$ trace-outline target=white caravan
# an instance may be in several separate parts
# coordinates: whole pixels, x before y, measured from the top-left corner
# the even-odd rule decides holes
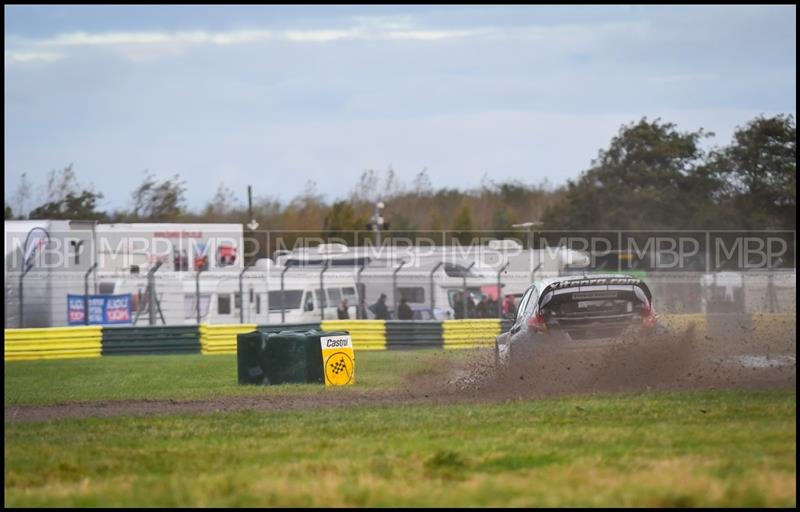
[[[441,319],[454,318],[457,307],[456,299],[465,289],[474,306],[484,294],[496,300],[499,280],[501,295],[521,293],[532,283],[533,277],[560,275],[566,268],[588,264],[588,257],[582,253],[562,248],[526,251],[516,242],[508,240],[494,240],[482,246],[362,247],[349,248],[341,244],[327,244],[278,254],[276,266],[281,268],[301,269],[309,280],[327,264],[330,269],[354,275],[359,298],[363,295],[367,306],[373,304],[384,294],[392,318],[396,318],[397,306],[402,298],[406,299],[414,312],[414,319]]]

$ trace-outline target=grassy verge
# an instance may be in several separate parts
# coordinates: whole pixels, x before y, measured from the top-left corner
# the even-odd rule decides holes
[[[755,506],[796,506],[796,394],[792,391],[700,391],[557,399],[476,406],[353,407],[348,409],[234,413],[205,416],[173,416],[71,420],[5,425],[5,506]],[[208,357],[209,365],[222,361]]]
[[[254,396],[268,394],[316,393],[325,392],[322,385],[243,386],[237,384],[236,355],[174,355],[170,356],[124,356],[78,359],[4,362],[5,405],[47,404],[104,400],[151,399],[197,400],[228,396]],[[356,373],[357,389],[386,389],[398,386],[404,375],[443,357],[463,357],[471,351],[418,350],[414,351],[361,351],[356,354]]]

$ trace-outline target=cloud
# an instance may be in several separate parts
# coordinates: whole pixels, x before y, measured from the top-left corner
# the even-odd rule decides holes
[[[14,63],[48,62],[53,62],[62,59],[63,55],[58,53],[50,52],[13,51],[5,51],[4,58],[5,66]]]
[[[223,44],[250,43],[270,40],[273,36],[271,31],[251,31],[219,32],[215,33],[203,31],[153,32],[114,32],[96,33],[76,32],[61,34],[51,38],[31,42],[32,46],[47,47],[104,46],[137,45],[203,44]]]
[[[53,37],[36,40],[27,40],[17,39],[17,43],[23,46],[39,48],[101,47],[109,47],[139,45],[221,45],[257,43],[271,41],[302,43],[328,42],[343,40],[416,40],[429,41],[470,37],[495,32],[492,28],[470,29],[427,29],[415,27],[405,19],[400,22],[393,22],[380,18],[359,18],[359,23],[352,27],[339,29],[328,28],[316,29],[268,30],[238,30],[211,32],[202,30],[186,31],[118,31],[93,33],[80,31],[59,34]]]
[[[95,32],[78,31],[63,33],[40,39],[12,37],[6,39],[6,46],[11,48],[5,59],[21,63],[35,60],[50,62],[62,58],[81,55],[90,50],[108,50],[135,61],[180,55],[189,49],[212,46],[251,45],[270,43],[285,43],[302,45],[331,43],[345,41],[435,43],[449,41],[476,42],[502,41],[535,42],[570,46],[591,47],[595,40],[620,31],[633,31],[632,23],[604,23],[589,25],[564,24],[549,27],[533,26],[511,27],[485,26],[455,27],[426,27],[415,24],[411,17],[355,17],[349,26],[284,30],[244,29],[221,31],[194,30],[182,31],[117,31]]]
[[[321,43],[349,39],[365,39],[365,34],[358,29],[349,29],[347,30],[296,30],[286,31],[276,34],[276,40],[300,43]]]

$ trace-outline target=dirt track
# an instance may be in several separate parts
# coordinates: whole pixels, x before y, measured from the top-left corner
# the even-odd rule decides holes
[[[780,328],[780,336],[759,337],[751,331],[742,331],[717,339],[708,336],[698,339],[691,330],[647,340],[619,340],[616,344],[576,348],[541,345],[526,363],[514,365],[505,372],[495,371],[493,350],[477,350],[464,359],[457,360],[437,358],[405,378],[402,388],[388,391],[361,391],[356,388],[336,390],[332,393],[298,396],[234,397],[200,401],[150,400],[113,401],[45,406],[13,406],[5,408],[5,422],[71,418],[193,413],[209,413],[249,410],[287,410],[375,405],[476,403],[498,402],[511,399],[531,399],[565,395],[688,389],[796,389],[796,328],[793,324]]]

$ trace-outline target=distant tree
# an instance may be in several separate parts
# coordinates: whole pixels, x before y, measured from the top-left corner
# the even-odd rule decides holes
[[[560,202],[546,210],[543,219],[548,228],[595,228],[618,229],[645,228],[685,228],[691,226],[696,210],[705,206],[697,197],[695,173],[703,162],[704,153],[699,146],[700,139],[713,135],[700,129],[696,132],[679,132],[673,123],[662,123],[659,118],[651,122],[644,118],[637,123],[622,126],[607,150],[602,150],[590,169],[581,174],[578,180],[568,182],[567,189]]]
[[[27,173],[23,172],[20,177],[19,183],[14,195],[13,204],[17,211],[19,219],[24,219],[29,207],[28,201],[31,195],[31,186],[27,177]]]
[[[232,220],[232,217],[236,217],[242,212],[237,210],[237,206],[241,206],[237,201],[236,196],[232,190],[224,185],[221,181],[216,192],[212,199],[205,206],[202,214],[203,220],[214,221]]]
[[[291,247],[297,242],[298,238],[311,237],[320,237],[328,209],[323,195],[318,192],[316,182],[308,180],[302,194],[291,200],[281,212],[280,216],[275,219],[274,229],[283,230],[271,239],[274,248],[281,248],[276,245],[280,239],[284,245]]]
[[[504,183],[500,183],[497,187],[499,191],[500,199],[504,205],[515,206],[524,204],[530,195],[530,189],[519,182],[506,182]]]
[[[443,223],[441,217],[438,212],[439,211],[434,211],[431,216],[431,220],[429,226],[429,231],[439,231],[443,230]]]
[[[76,193],[68,192],[65,197],[44,204],[32,210],[29,216],[30,219],[53,219],[76,220],[106,220],[107,216],[104,212],[96,211],[97,201],[103,197],[102,194],[87,190]]]
[[[355,231],[364,229],[365,219],[359,217],[352,205],[349,201],[337,201],[332,206],[329,212],[325,217],[323,227],[323,237],[327,239],[334,238],[342,239],[349,245],[355,244]]]
[[[394,169],[390,165],[387,170],[381,197],[385,199],[388,199],[398,195],[402,194],[404,190],[403,185]]]
[[[13,220],[14,218],[12,208],[7,204],[9,203],[4,203],[4,219],[7,220]]]
[[[351,200],[355,203],[360,202],[369,203],[374,202],[377,198],[379,193],[378,188],[379,177],[373,169],[369,169],[363,171],[357,183],[351,193]]]
[[[724,182],[724,188],[718,195],[721,202],[736,221],[737,227],[754,229],[761,228],[773,228],[794,229],[796,224],[796,129],[794,117],[790,115],[779,115],[768,119],[760,115],[735,131],[732,144],[712,154],[707,168],[710,176]]]
[[[266,197],[254,197],[253,214],[260,222],[263,221],[266,225],[268,227],[276,224],[277,220],[283,212],[283,206],[280,200],[276,198]]]
[[[493,217],[492,228],[494,232],[494,236],[499,239],[506,238],[511,238],[518,235],[511,226],[517,222],[517,220],[509,209],[503,205],[500,205],[494,212]]]
[[[463,200],[460,209],[455,217],[452,225],[453,237],[459,240],[463,244],[470,244],[474,236],[471,210],[469,204],[466,200]]]
[[[92,188],[84,189],[78,182],[72,164],[58,171],[53,170],[49,173],[45,192],[46,198],[45,202],[32,210],[27,218],[34,219],[96,220],[105,220],[108,216],[103,212],[97,210],[97,203],[103,196],[100,192],[95,192]]]
[[[184,213],[185,203],[185,182],[176,174],[172,178],[159,181],[155,179],[155,176],[145,171],[145,176],[143,181],[134,191],[132,195],[133,203],[133,216],[139,219],[153,221],[175,221]]]
[[[434,188],[430,179],[427,172],[427,168],[425,168],[417,174],[414,179],[413,186],[413,191],[416,195],[422,197],[432,195]]]

